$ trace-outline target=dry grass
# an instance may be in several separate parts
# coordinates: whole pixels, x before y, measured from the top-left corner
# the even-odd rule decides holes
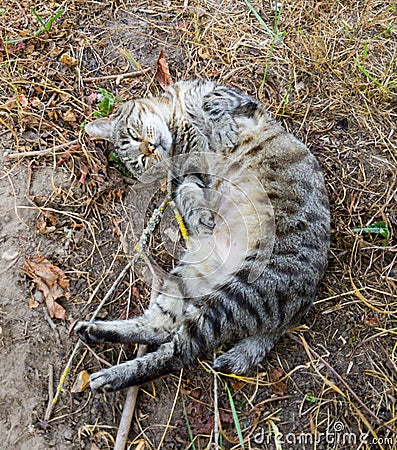
[[[119,249],[125,236],[120,221],[125,215],[120,201],[128,187],[108,166],[101,147],[96,147],[82,135],[80,124],[89,117],[94,107],[91,96],[101,86],[123,98],[159,92],[152,80],[155,61],[161,47],[166,49],[173,78],[210,77],[236,86],[261,99],[286,127],[310,147],[324,167],[333,213],[333,234],[330,264],[306,331],[295,331],[296,340],[284,339],[256,378],[229,380],[246,448],[279,448],[289,432],[293,448],[304,448],[304,439],[318,440],[318,448],[394,448],[397,439],[395,419],[397,376],[395,337],[397,330],[397,248],[395,234],[397,223],[397,112],[397,6],[392,2],[371,0],[335,2],[285,1],[279,17],[272,2],[251,2],[272,32],[268,33],[243,1],[167,2],[82,2],[71,0],[65,3],[66,10],[50,29],[32,39],[0,46],[0,122],[5,170],[11,176],[27,164],[33,173],[38,165],[49,164],[57,174],[53,195],[43,200],[30,199],[46,218],[52,212],[61,218],[56,235],[66,240],[62,226],[74,231],[70,255],[58,261],[68,272],[80,293],[70,307],[74,314],[87,301],[96,303],[124,263]],[[178,378],[172,376],[155,384],[159,392],[152,398],[152,385],[140,397],[141,406],[130,436],[134,448],[156,448],[165,428],[175,395],[182,397],[166,430],[163,448],[208,448],[214,430],[212,376],[203,366],[185,372],[177,395]],[[70,419],[66,399],[56,413],[51,432],[59,432],[67,421],[77,428],[74,444],[92,442],[111,449],[119,416],[120,396],[108,397],[114,406],[100,408],[88,395],[74,400],[82,403],[78,418]],[[29,6],[46,21],[54,14],[48,3],[9,1],[1,16],[3,41],[34,35],[40,27]],[[219,414],[223,448],[240,448],[223,380],[219,382]],[[386,241],[378,236],[354,234],[351,228],[386,221],[392,236]],[[129,280],[137,290],[129,299],[133,312],[137,312],[150,294],[133,274]],[[109,316],[125,315],[128,290],[125,284],[109,307]],[[136,70],[129,53],[143,69],[153,69],[138,77],[105,78]],[[77,358],[74,374],[83,366],[90,368],[99,365],[86,353]],[[165,249],[159,242],[154,255],[161,259]],[[118,357],[104,349],[102,356],[113,361]],[[78,247],[77,232],[87,243]],[[63,370],[57,362],[57,376]]]

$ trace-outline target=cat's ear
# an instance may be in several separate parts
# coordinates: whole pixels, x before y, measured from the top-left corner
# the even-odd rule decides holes
[[[115,122],[114,119],[108,118],[102,118],[94,121],[85,125],[85,130],[91,137],[100,139],[111,140],[111,138]]]

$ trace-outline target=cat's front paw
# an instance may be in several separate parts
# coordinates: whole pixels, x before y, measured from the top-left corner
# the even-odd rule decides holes
[[[133,362],[130,362],[111,367],[91,374],[90,379],[90,387],[93,392],[98,391],[113,392],[136,384],[140,384],[138,378],[140,378],[133,375],[136,374],[136,369]]]
[[[76,324],[75,328],[74,328],[78,336],[81,340],[87,344],[94,343],[101,343],[105,341],[105,340],[98,326],[94,323],[90,322],[81,321]]]
[[[211,211],[207,210],[201,210],[199,216],[198,220],[198,224],[196,225],[198,233],[202,233],[211,234],[215,226],[215,222],[214,217]]]

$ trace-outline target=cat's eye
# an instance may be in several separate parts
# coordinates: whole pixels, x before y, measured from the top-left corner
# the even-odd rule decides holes
[[[141,139],[137,132],[133,129],[131,128],[129,128],[127,129],[129,134],[132,139],[136,141],[140,141]]]

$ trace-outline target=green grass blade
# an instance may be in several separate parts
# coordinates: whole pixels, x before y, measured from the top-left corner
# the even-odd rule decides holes
[[[36,18],[39,22],[42,27],[45,28],[46,24],[45,23],[37,12],[34,8],[30,8],[30,9],[32,13]]]
[[[53,23],[57,20],[64,14],[65,10],[66,9],[60,9],[55,15],[51,17],[45,25],[45,27],[44,27],[46,31],[50,31],[51,28]]]
[[[138,70],[142,70],[142,66],[137,62],[128,50],[124,50],[124,49],[120,51],[123,53],[123,54],[132,65]]]
[[[188,431],[190,442],[190,448],[193,448],[191,449],[196,450],[195,446],[194,441],[193,435],[188,417],[187,410],[186,412],[185,402],[183,397],[182,395],[182,400],[183,410],[185,418],[186,424]]]
[[[233,399],[229,388],[227,384],[225,384],[229,399],[230,407],[231,405],[232,414],[237,433],[239,440],[240,445],[243,450],[245,449],[244,444],[244,442],[240,425],[238,417]]]
[[[388,94],[390,94],[390,90],[386,87],[369,73],[358,61],[356,61],[356,65],[361,72],[366,76],[374,83],[385,92]]]
[[[353,227],[352,230],[354,233],[367,234],[377,234],[388,240],[390,237],[390,232],[387,223],[383,221],[362,227]]]
[[[256,10],[249,1],[250,0],[244,0],[244,1],[248,7],[255,16],[259,22],[270,36],[270,37],[274,38],[275,36],[274,34],[266,24],[262,18]]]

